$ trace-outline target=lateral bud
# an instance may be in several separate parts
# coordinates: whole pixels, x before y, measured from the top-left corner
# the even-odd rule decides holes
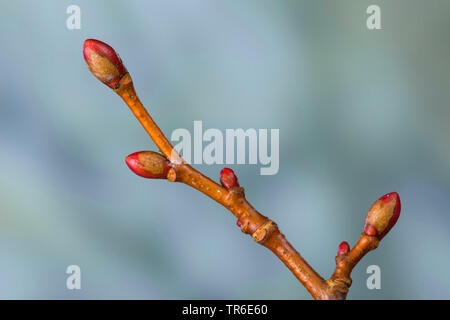
[[[126,163],[129,168],[136,174],[142,177],[152,179],[166,179],[171,168],[170,162],[162,155],[158,153],[150,151],[139,151],[141,152],[136,152],[126,157]]]
[[[349,244],[345,241],[344,241],[342,242],[341,242],[338,248],[337,256],[341,256],[341,255],[349,253],[350,249],[350,248]]]
[[[232,187],[239,187],[239,185],[237,177],[232,169],[228,168],[223,168],[220,173],[220,181],[222,185],[223,186],[228,189]]]

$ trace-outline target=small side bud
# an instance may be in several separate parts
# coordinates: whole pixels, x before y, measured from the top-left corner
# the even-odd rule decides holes
[[[119,56],[112,47],[105,43],[94,39],[87,39],[84,43],[83,52],[85,60],[92,74],[105,84],[111,88],[116,90],[119,86],[119,82],[122,77],[128,73]]]
[[[392,192],[383,196],[376,201],[369,210],[365,222],[364,231],[367,235],[372,236],[376,236],[380,240],[390,231],[397,221],[400,215],[401,208],[401,204],[399,196],[396,192]]]
[[[176,172],[174,169],[175,168],[170,168],[167,174],[167,179],[171,182],[175,182],[177,177]]]
[[[237,219],[236,224],[239,228],[240,226],[241,228],[242,224],[239,219],[238,221]]]
[[[224,186],[226,188],[230,188],[235,186],[239,187],[238,179],[237,178],[233,170],[229,168],[223,168],[220,173],[220,181],[223,187]]]
[[[349,244],[345,241],[344,241],[342,242],[341,242],[338,248],[337,256],[338,254],[338,256],[349,253],[350,249],[350,248]]]
[[[166,179],[169,171],[171,169],[170,162],[162,155],[158,153],[150,151],[142,151],[140,152],[136,152],[126,157],[126,163],[129,168],[136,174],[142,177],[152,179]]]

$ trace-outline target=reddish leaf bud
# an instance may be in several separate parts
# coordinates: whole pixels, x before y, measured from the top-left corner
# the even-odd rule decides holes
[[[112,89],[117,89],[121,78],[128,73],[119,56],[112,47],[107,44],[95,39],[87,39],[84,43],[83,52],[86,62],[92,74]]]
[[[229,168],[223,168],[220,173],[220,181],[223,186],[227,188],[230,188],[235,186],[239,187],[238,179],[237,178],[233,170]]]
[[[342,241],[344,242],[341,242],[338,248],[338,249],[337,255],[339,256],[343,254],[347,254],[350,250],[350,246],[349,245],[346,241]]]
[[[397,221],[399,217],[401,209],[401,204],[399,196],[396,192],[392,192],[383,196],[375,202],[369,210],[366,219],[364,228],[364,232],[368,235],[372,236],[376,236],[380,240],[390,231]]]
[[[143,151],[139,152],[136,152],[126,157],[126,163],[131,170],[136,174],[140,176],[145,178],[156,179],[166,179],[169,171],[171,167],[169,161],[162,155],[158,153],[150,151]]]
[[[236,223],[237,226],[240,227],[243,225],[241,223],[240,220],[237,220]]]

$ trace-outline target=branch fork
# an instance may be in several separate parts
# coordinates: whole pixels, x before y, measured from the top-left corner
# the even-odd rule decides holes
[[[339,245],[338,252],[335,258],[336,266],[334,273],[328,280],[324,280],[303,258],[286,239],[275,222],[258,212],[246,199],[244,189],[240,186],[236,175],[230,168],[224,168],[220,173],[220,185],[196,170],[184,161],[151,117],[139,99],[135,91],[131,77],[115,50],[105,43],[92,39],[87,39],[84,44],[84,57],[90,70],[98,79],[116,92],[128,106],[157,146],[161,154],[151,151],[143,151],[134,153],[126,157],[126,164],[136,174],[147,179],[166,179],[171,182],[179,182],[190,186],[203,193],[223,206],[236,216],[238,225],[244,233],[251,235],[254,241],[264,246],[273,252],[289,269],[293,274],[305,287],[314,299],[335,299],[340,300],[345,299],[352,283],[350,275],[354,267],[368,252],[377,248],[381,239],[386,235],[395,224],[399,218],[401,206],[398,194],[394,192],[384,195],[373,204],[367,215],[363,232],[355,246],[351,249],[347,242],[343,242]]]

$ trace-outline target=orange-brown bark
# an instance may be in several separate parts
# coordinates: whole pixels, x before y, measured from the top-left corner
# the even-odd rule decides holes
[[[315,299],[327,299],[328,284],[303,258],[286,239],[274,222],[254,209],[245,198],[244,189],[239,187],[225,188],[199,172],[186,163],[182,159],[148,113],[140,101],[134,89],[131,79],[128,73],[121,79],[119,87],[116,91],[126,103],[160,150],[172,163],[172,168],[169,173],[169,180],[184,183],[198,190],[222,205],[234,214],[241,223],[241,231],[252,236],[255,241],[271,250],[291,271],[294,275],[307,289]]]

